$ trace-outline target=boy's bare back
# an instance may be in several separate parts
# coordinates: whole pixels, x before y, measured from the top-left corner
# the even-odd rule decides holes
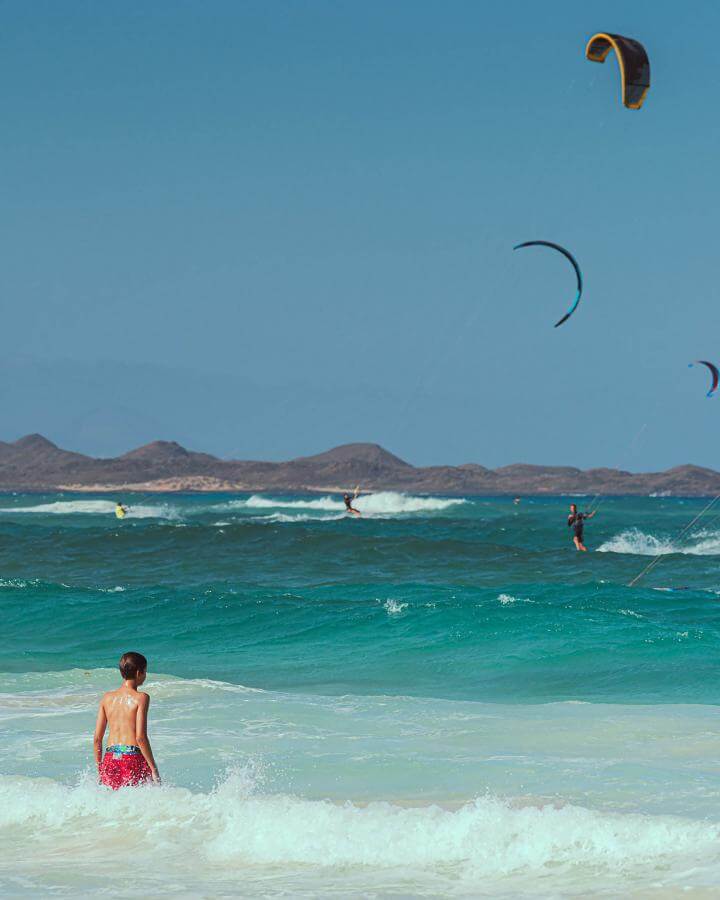
[[[118,689],[106,693],[101,700],[101,706],[106,716],[108,728],[108,743],[112,745],[122,744],[135,745],[138,732],[138,715],[142,711],[146,720],[149,703],[149,694],[124,685]]]

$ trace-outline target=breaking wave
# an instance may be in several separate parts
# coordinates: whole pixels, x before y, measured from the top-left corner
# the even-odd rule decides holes
[[[405,602],[401,602],[390,598],[382,605],[388,614],[393,616],[402,614],[407,609],[409,604]]]
[[[275,513],[270,515],[259,517],[252,521],[261,521],[271,523],[298,523],[314,521],[333,521],[346,518],[345,513],[321,516],[304,514],[300,513],[294,515],[283,513]]]
[[[704,555],[720,555],[720,532],[714,531],[699,531],[681,540],[670,538],[660,538],[645,533],[638,529],[630,529],[620,533],[602,544],[597,548],[597,552],[609,552],[636,555],[654,556],[669,554]]]
[[[74,788],[45,778],[0,777],[0,834],[5,841],[40,832],[46,845],[56,837],[59,847],[69,834],[81,841],[86,865],[106,855],[114,837],[119,846],[125,846],[129,821],[133,824],[132,834],[172,834],[172,855],[194,856],[199,868],[237,864],[301,864],[328,868],[349,866],[406,867],[429,870],[451,866],[475,877],[536,872],[564,866],[589,865],[610,874],[617,866],[660,865],[679,855],[712,851],[720,837],[719,825],[669,816],[601,813],[577,806],[517,805],[489,797],[476,799],[453,811],[439,806],[410,806],[375,801],[362,806],[259,792],[253,775],[237,771],[207,794],[169,786],[110,792],[95,785],[90,778]]]
[[[535,602],[527,598],[520,598],[504,593],[500,593],[497,598],[498,602],[503,606],[512,605],[518,603],[531,603]]]
[[[386,491],[358,497],[355,505],[361,512],[373,515],[392,515],[422,512],[423,513],[440,512],[468,503],[465,499],[457,498],[420,497],[396,492]]]
[[[457,498],[422,497],[390,491],[384,491],[360,496],[352,504],[364,515],[371,517],[381,517],[419,513],[437,513],[467,503],[465,499]],[[253,510],[269,510],[329,513],[345,513],[345,505],[341,498],[328,495],[319,498],[289,499],[258,494],[242,500],[233,500],[221,505],[218,509]],[[277,514],[289,515],[285,512]]]
[[[115,501],[107,500],[90,499],[86,500],[54,501],[54,502],[21,507],[6,507],[0,508],[0,513],[9,514],[23,513],[40,514],[72,515],[76,514],[114,516],[115,508]],[[170,518],[174,516],[174,512],[166,505],[134,505],[128,501],[128,512],[125,518]]]
[[[248,500],[231,501],[229,505],[236,507],[254,509],[275,509],[280,508],[285,509],[339,511],[344,510],[344,503],[329,496],[322,497],[317,499],[297,500],[287,500],[279,498],[266,497],[262,495],[253,495]]]

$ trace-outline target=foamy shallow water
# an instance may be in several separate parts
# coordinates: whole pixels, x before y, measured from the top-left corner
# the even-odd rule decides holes
[[[362,805],[303,800],[289,795],[255,794],[243,775],[234,775],[207,794],[169,787],[120,792],[112,796],[87,783],[71,789],[49,781],[2,778],[0,789],[3,811],[0,822],[4,853],[0,865],[0,886],[8,893],[82,895],[106,892],[113,896],[284,895],[381,894],[507,896],[552,896],[559,892],[591,896],[639,890],[700,887],[717,877],[719,826],[664,816],[602,814],[581,808],[513,804],[483,797],[455,809],[382,803]]]
[[[713,761],[720,753],[720,719],[715,707],[638,707],[576,703],[518,706],[397,697],[328,697],[263,691],[215,681],[154,677],[147,686],[153,698],[153,741],[166,784],[114,794],[94,785],[90,764],[90,737],[98,695],[116,680],[112,670],[7,676],[0,679],[0,753],[4,761],[0,787],[0,886],[8,893],[92,893],[112,880],[112,895],[219,895],[422,894],[552,896],[558,893],[591,895],[712,884],[720,872],[720,826]],[[135,861],[134,887],[122,888],[129,853]]]

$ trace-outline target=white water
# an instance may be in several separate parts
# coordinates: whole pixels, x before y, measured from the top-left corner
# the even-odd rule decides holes
[[[388,615],[396,616],[402,614],[408,607],[408,603],[398,601],[391,598],[387,600],[383,605]]]
[[[329,515],[292,514],[280,513],[274,513],[269,515],[254,518],[253,521],[259,521],[271,523],[299,523],[313,521],[335,521],[347,518],[345,512]]]
[[[22,883],[26,892],[70,894],[101,880],[111,896],[138,896],[168,892],[205,895],[232,885],[244,895],[308,892],[319,894],[351,891],[362,883],[364,890],[488,894],[525,888],[526,893],[554,892],[571,886],[589,891],[589,876],[601,887],[626,887],[649,878],[677,884],[668,867],[696,867],[695,881],[718,867],[718,825],[665,816],[601,813],[582,808],[511,804],[491,797],[476,798],[455,809],[376,802],[363,805],[304,799],[285,794],[259,793],[251,775],[241,772],[228,777],[209,793],[169,787],[108,792],[86,780],[74,788],[44,779],[0,777],[0,837],[3,843],[0,886]],[[680,883],[693,879],[688,872]]]
[[[286,509],[337,511],[344,511],[344,503],[340,500],[327,496],[315,499],[291,500],[277,499],[260,495],[254,495],[246,500],[231,501],[226,505],[236,508],[263,509],[275,509],[279,508]]]
[[[465,504],[466,500],[459,498],[420,497],[388,491],[359,496],[354,504],[363,514],[378,515],[393,515],[423,512],[421,513],[441,512]]]
[[[330,697],[261,691],[222,682],[151,676],[147,687],[152,697],[151,736],[165,786],[112,793],[96,786],[91,776],[90,739],[98,696],[117,680],[114,671],[67,672],[0,675],[0,892],[31,895],[91,893],[107,886],[111,896],[244,894],[335,895],[375,893],[556,896],[565,892],[625,894],[649,881],[669,889],[717,883],[720,878],[720,827],[710,760],[720,755],[720,728],[716,708],[696,706],[612,706],[572,703],[512,706],[403,697]],[[401,627],[402,604],[387,601],[388,627]],[[127,879],[127,856],[133,859],[133,879]]]
[[[441,512],[469,502],[460,498],[421,497],[389,491],[357,496],[353,504],[363,515],[373,517]],[[311,511],[327,513],[345,513],[345,506],[341,497],[328,495],[319,498],[294,500],[262,495],[254,495],[249,498],[229,501],[218,506],[217,510],[277,510],[281,511],[294,510],[306,512]],[[288,514],[280,512],[276,515]]]
[[[82,500],[54,501],[54,502],[21,507],[6,507],[0,508],[0,514],[32,513],[37,514],[76,515],[93,515],[114,516],[116,503],[111,500],[88,499]],[[174,515],[173,510],[165,504],[159,505],[150,505],[146,504],[134,505],[128,503],[128,512],[125,518],[169,518]]]
[[[706,555],[720,555],[720,531],[698,531],[679,540],[667,537],[660,538],[634,528],[623,531],[598,547],[596,552],[609,552],[638,555],[654,556],[669,554]]]
[[[501,593],[497,598],[497,599],[501,605],[506,606],[513,605],[519,603],[531,603],[535,602],[528,598],[520,598],[509,595],[505,593]]]
[[[215,512],[244,512],[255,520],[273,523],[291,523],[348,518],[341,496],[327,496],[315,498],[291,499],[261,495],[254,495],[248,498],[230,500],[210,507]],[[379,492],[358,497],[354,503],[365,518],[387,518],[419,514],[426,515],[440,513],[468,502],[463,499],[454,499],[416,496],[393,492]],[[20,515],[101,516],[114,519],[115,499],[87,499],[59,500],[29,505],[0,507],[0,515]],[[151,519],[177,520],[207,511],[207,506],[182,504],[180,500],[152,503],[145,498],[141,503],[134,504],[131,499],[127,501],[128,511],[125,519]]]

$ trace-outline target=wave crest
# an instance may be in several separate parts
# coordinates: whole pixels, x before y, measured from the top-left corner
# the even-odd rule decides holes
[[[462,498],[423,497],[393,491],[379,491],[381,492],[360,495],[353,503],[365,516],[377,517],[421,513],[441,512],[468,502]],[[289,499],[256,494],[245,500],[234,500],[222,505],[221,509],[276,510],[295,510],[304,512],[345,513],[345,505],[341,498],[328,495],[317,498]]]
[[[7,514],[26,513],[37,514],[75,515],[79,514],[114,516],[116,503],[110,500],[86,500],[58,501],[48,503],[22,507],[6,507],[0,508],[0,513]],[[166,505],[134,505],[128,501],[128,512],[126,518],[170,518],[174,515]]]
[[[175,787],[143,788],[112,793],[87,781],[74,788],[46,779],[0,777],[0,834],[14,841],[17,831],[41,829],[46,842],[50,832],[82,834],[87,860],[108,850],[108,837],[115,833],[121,841],[130,821],[139,833],[171,833],[178,854],[198,854],[198,865],[238,861],[257,864],[301,863],[323,867],[366,865],[386,867],[409,866],[425,869],[458,865],[478,876],[538,870],[551,866],[589,864],[610,872],[616,865],[655,863],[668,856],[707,849],[720,839],[720,826],[668,816],[602,813],[575,806],[518,806],[493,798],[479,798],[451,811],[436,805],[408,806],[376,801],[362,806],[304,799],[284,794],[257,794],[255,777],[249,772],[236,772],[208,794]]]
[[[597,552],[609,552],[626,554],[651,556],[676,554],[697,555],[720,555],[720,532],[714,531],[699,531],[682,541],[675,541],[670,538],[659,538],[635,528],[624,531],[597,547]]]

